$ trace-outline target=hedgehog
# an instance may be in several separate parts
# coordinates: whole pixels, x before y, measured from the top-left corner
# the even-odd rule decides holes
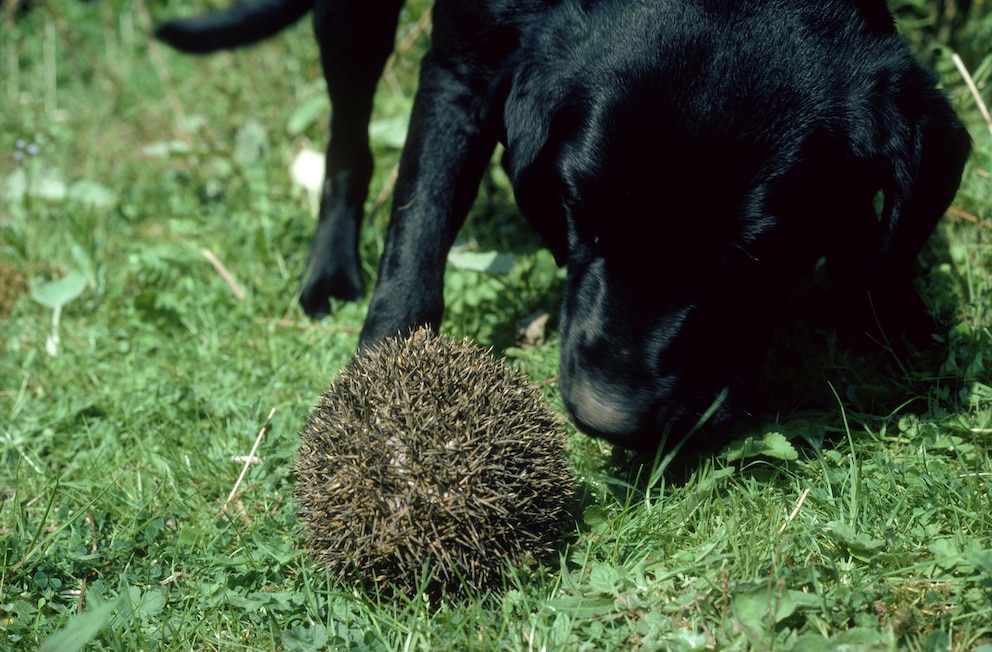
[[[388,338],[374,347],[359,352],[322,395],[303,430],[295,468],[298,506],[307,552],[342,583],[383,595],[456,599],[503,589],[505,569],[553,561],[570,532],[576,487],[567,456],[567,441],[563,422],[523,372],[494,357],[492,351],[422,329],[405,338]]]

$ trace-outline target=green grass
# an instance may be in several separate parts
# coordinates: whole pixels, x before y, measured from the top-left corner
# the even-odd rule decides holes
[[[977,147],[954,208],[922,260],[925,295],[946,325],[947,354],[930,366],[908,371],[848,350],[829,335],[784,329],[764,382],[783,393],[782,412],[758,418],[731,448],[658,468],[572,432],[572,456],[584,489],[574,537],[557,567],[516,571],[503,593],[430,607],[420,600],[390,603],[342,590],[300,552],[291,469],[300,430],[317,396],[354,351],[366,304],[338,305],[332,318],[312,324],[295,304],[312,226],[309,196],[289,183],[288,164],[303,147],[323,148],[327,112],[314,44],[305,23],[255,49],[200,59],[181,56],[148,42],[148,10],[140,0],[37,0],[31,13],[3,21],[0,85],[0,625],[0,650],[615,649],[829,649],[992,650],[992,333],[992,138],[954,66],[944,57],[937,63],[954,103],[970,125]],[[542,308],[554,312],[563,276],[515,214],[505,178],[495,168],[462,238],[468,251],[513,252],[513,268],[497,276],[450,268],[447,332],[502,349],[513,344],[517,321]],[[391,141],[410,104],[417,57],[426,38],[415,31],[380,90],[374,197],[386,189],[399,153]],[[553,329],[544,347],[510,353],[562,410],[554,386],[558,344]],[[366,271],[373,275],[388,211],[377,211],[362,239]],[[981,85],[992,78],[991,63],[972,39],[967,63]],[[246,455],[264,425],[258,458],[228,503]],[[156,15],[193,13],[193,2],[151,6]],[[240,299],[203,252],[215,255],[242,292]],[[404,20],[406,35],[426,3],[416,2]]]

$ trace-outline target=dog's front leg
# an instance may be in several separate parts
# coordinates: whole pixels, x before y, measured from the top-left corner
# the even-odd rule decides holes
[[[428,54],[422,64],[419,90],[415,100],[408,136],[401,160],[390,223],[373,295],[361,336],[361,346],[367,346],[385,337],[404,334],[421,325],[438,327],[443,311],[443,276],[447,254],[477,192],[479,183],[495,147],[496,133],[491,124],[489,109],[493,104],[487,82],[474,83],[455,72],[455,68]]]
[[[317,2],[314,6],[314,27],[321,54],[321,61],[333,109],[330,124],[330,138],[326,155],[326,176],[323,184],[318,225],[312,244],[299,301],[308,316],[317,317],[330,313],[330,299],[356,300],[364,294],[358,247],[359,235],[373,164],[368,138],[368,126],[372,110],[374,93],[385,62],[392,51],[401,0],[376,1],[352,0],[346,2]]]

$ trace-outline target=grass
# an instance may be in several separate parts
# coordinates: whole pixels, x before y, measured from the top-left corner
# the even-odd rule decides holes
[[[730,448],[658,467],[572,432],[572,456],[585,491],[574,537],[556,568],[517,570],[502,593],[431,608],[421,600],[392,603],[342,590],[302,554],[290,470],[306,414],[355,347],[366,304],[336,305],[334,317],[312,324],[297,307],[295,297],[312,227],[310,196],[288,182],[288,165],[302,148],[322,149],[327,111],[314,45],[304,24],[255,49],[200,59],[179,56],[148,41],[149,16],[195,12],[190,1],[148,8],[142,0],[37,0],[31,12],[4,17],[0,85],[0,516],[0,650],[619,649],[741,649],[992,650],[992,373],[992,281],[992,139],[961,76],[945,56],[937,61],[947,89],[972,131],[977,146],[955,205],[922,260],[925,295],[946,326],[946,354],[929,368],[909,370],[850,351],[830,336],[789,328],[780,335],[765,383],[782,394],[781,411],[754,420]],[[446,331],[506,350],[561,406],[554,387],[558,340],[530,350],[512,349],[517,321],[542,308],[554,312],[563,276],[515,214],[505,178],[494,168],[462,238],[465,251],[513,252],[513,266],[503,275],[450,268]],[[387,190],[425,36],[416,24],[425,3],[414,2],[404,19],[404,45],[382,87],[376,122],[378,165],[372,196]],[[387,213],[378,209],[362,239],[367,272],[373,275]],[[980,85],[989,81],[992,62],[972,41],[966,63]],[[264,426],[256,462],[237,486],[244,459]]]

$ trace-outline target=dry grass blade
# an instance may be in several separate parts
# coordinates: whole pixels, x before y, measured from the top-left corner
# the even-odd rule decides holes
[[[249,453],[245,458],[244,464],[241,472],[224,503],[223,508],[226,510],[237,492],[252,463],[256,459],[256,453],[265,432],[275,412],[275,408],[271,408],[265,424],[260,430]]]
[[[989,112],[971,75],[964,64],[963,61],[957,53],[953,53],[952,58],[955,65],[962,76],[971,93],[982,116],[991,134],[992,134],[992,117]]]
[[[239,300],[244,300],[246,295],[237,283],[224,264],[208,249],[204,248],[201,253],[207,259],[229,287],[234,295]]]

